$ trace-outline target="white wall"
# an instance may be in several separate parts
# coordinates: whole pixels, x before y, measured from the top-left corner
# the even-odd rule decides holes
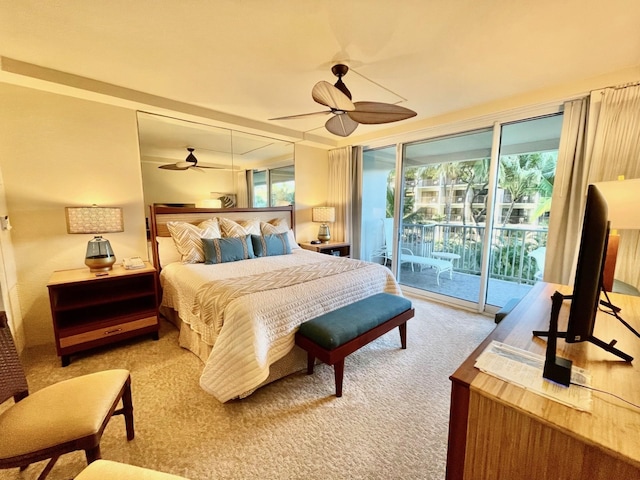
[[[322,149],[295,144],[295,205],[296,239],[300,242],[307,242],[316,238],[320,226],[311,221],[312,216],[311,211],[312,207],[326,204],[328,189],[328,152]]]
[[[117,259],[135,255],[146,257],[146,241],[136,116],[135,111],[26,88],[0,84],[0,167],[4,175],[7,205],[13,228],[11,232],[14,247],[17,270],[19,296],[27,345],[33,345],[54,342],[46,283],[54,270],[84,267],[86,245],[93,235],[70,235],[66,233],[64,207],[71,205],[123,206],[125,232],[105,235],[110,241]]]

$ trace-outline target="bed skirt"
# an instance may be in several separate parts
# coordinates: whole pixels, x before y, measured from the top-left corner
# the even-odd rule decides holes
[[[160,314],[168,321],[177,327],[179,331],[179,346],[188,350],[195,354],[204,364],[207,360],[213,347],[202,341],[200,334],[192,330],[187,323],[183,322],[180,318],[177,311],[167,307],[160,306]],[[237,398],[244,398],[250,395],[259,388],[272,382],[290,375],[307,369],[307,353],[302,349],[296,345],[288,354],[274,363],[269,368],[269,377],[254,389],[243,393]]]

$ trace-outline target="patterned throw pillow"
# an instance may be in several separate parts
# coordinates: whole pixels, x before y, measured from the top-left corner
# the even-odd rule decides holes
[[[288,239],[289,245],[292,250],[300,248],[295,239],[295,236],[293,230],[289,228],[288,222],[284,219],[274,219],[267,223],[262,221],[260,224],[261,235],[270,235],[284,233],[288,233]]]
[[[220,217],[219,221],[222,237],[241,237],[253,234],[260,235],[260,221],[257,219],[236,222],[227,218]]]
[[[289,230],[289,226],[285,219],[275,219],[268,222],[260,222],[260,228],[262,235],[276,234],[281,233],[285,233]]]
[[[196,226],[186,222],[168,222],[167,227],[182,258],[182,263],[200,263],[204,262],[204,254],[202,242],[202,238],[220,238],[221,234],[217,219],[213,218],[205,221]]]
[[[253,245],[253,249],[256,257],[272,256],[289,254],[292,252],[289,244],[288,233],[279,233],[281,234],[263,235],[251,235],[251,241]]]
[[[213,239],[202,239],[205,259],[204,264],[216,264],[248,259],[255,258],[250,235],[242,237],[236,237]]]

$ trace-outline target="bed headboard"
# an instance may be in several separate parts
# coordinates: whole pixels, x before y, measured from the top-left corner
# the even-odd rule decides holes
[[[294,206],[259,208],[228,208],[220,209],[206,208],[151,206],[149,222],[152,251],[152,262],[160,272],[160,264],[156,237],[170,237],[167,222],[175,221],[188,222],[196,225],[213,217],[224,217],[233,220],[244,220],[257,219],[266,222],[276,219],[286,219],[291,229],[295,229],[294,218]]]

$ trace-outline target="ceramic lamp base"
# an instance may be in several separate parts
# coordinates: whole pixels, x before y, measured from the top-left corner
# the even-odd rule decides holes
[[[322,242],[324,243],[328,243],[329,242],[331,237],[329,228],[327,224],[322,224],[320,227],[317,238]]]

